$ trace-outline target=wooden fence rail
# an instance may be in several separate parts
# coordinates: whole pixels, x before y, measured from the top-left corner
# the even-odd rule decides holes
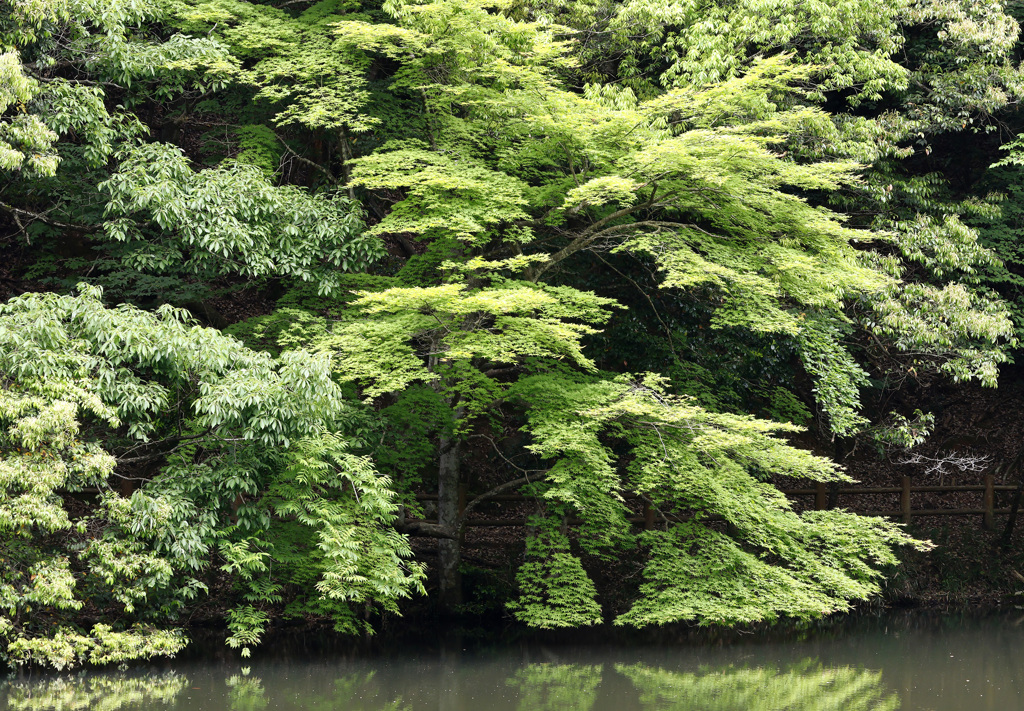
[[[1015,505],[1008,508],[996,508],[996,495],[1000,492],[1016,492],[1019,497],[1022,487],[1018,485],[996,484],[994,474],[985,474],[981,485],[929,485],[913,486],[911,477],[903,475],[900,486],[882,487],[832,487],[822,482],[811,488],[779,489],[782,493],[790,497],[814,496],[814,510],[823,510],[831,507],[829,501],[835,502],[839,497],[854,497],[870,495],[899,495],[899,508],[880,510],[859,510],[863,515],[897,517],[909,525],[914,517],[953,516],[981,516],[984,528],[990,530],[994,528],[996,515],[1010,515],[1011,519],[1016,517]],[[933,493],[940,494],[977,492],[981,494],[980,508],[912,508],[913,493]],[[519,527],[527,525],[526,518],[481,518],[467,519],[464,525],[474,527]],[[628,518],[631,523],[642,524],[647,529],[653,528],[656,521],[655,511],[645,503],[641,515]],[[498,494],[487,498],[487,502],[520,502],[533,501],[531,497],[515,494]],[[437,501],[437,494],[422,494],[415,497],[421,501]],[[98,489],[92,488],[83,490],[78,495],[95,495],[99,493]],[[464,508],[466,497],[464,491],[460,497],[460,509]],[[626,500],[639,500],[643,497],[626,495]],[[569,524],[579,524],[577,520],[570,520]],[[424,520],[423,523],[437,523]]]
[[[909,525],[914,517],[955,516],[980,516],[984,527],[990,530],[995,527],[995,516],[1012,514],[1013,508],[996,508],[996,493],[1001,492],[1018,492],[1018,485],[995,484],[995,475],[986,474],[982,484],[972,485],[929,485],[913,486],[911,476],[902,477],[901,486],[883,487],[854,487],[830,488],[828,484],[820,483],[813,488],[780,489],[786,496],[795,497],[814,496],[814,510],[828,509],[830,497],[834,502],[839,496],[852,497],[871,495],[899,495],[899,506],[892,509],[859,511],[865,515],[897,517]],[[980,506],[976,508],[913,508],[913,494],[922,493],[948,494],[976,492],[981,494]],[[510,518],[476,518],[467,520],[464,525],[476,527],[514,527],[527,525],[526,517]],[[653,528],[655,521],[655,511],[645,503],[641,516],[627,518],[632,523],[641,524],[648,529]],[[530,497],[514,494],[502,494],[488,497],[488,502],[524,502],[534,500]],[[416,496],[419,501],[437,501],[437,495],[425,494]],[[626,500],[637,500],[642,498],[630,494]],[[569,520],[569,524],[579,524],[577,520]]]
[[[1019,485],[996,485],[994,474],[986,474],[981,485],[931,485],[913,486],[911,476],[902,476],[900,487],[850,487],[833,490],[832,494],[849,496],[889,494],[899,494],[899,510],[863,511],[865,515],[900,517],[904,523],[909,524],[914,516],[946,516],[979,515],[983,517],[983,524],[986,529],[993,529],[995,515],[1010,514],[1011,508],[995,509],[996,493],[1001,491],[1016,492]],[[914,509],[912,505],[912,493],[943,493],[978,492],[982,494],[981,508],[973,508]],[[830,492],[827,484],[820,483],[813,489],[797,489],[781,490],[788,496],[815,495],[815,510],[826,509]]]

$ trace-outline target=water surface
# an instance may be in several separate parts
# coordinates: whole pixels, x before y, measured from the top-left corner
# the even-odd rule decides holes
[[[976,711],[1024,709],[1024,625],[1018,613],[969,618],[917,614],[853,619],[843,624],[811,629],[770,640],[758,635],[721,640],[663,635],[657,645],[636,638],[615,643],[566,644],[557,637],[488,641],[456,633],[380,651],[326,650],[304,640],[276,643],[244,663],[218,650],[216,657],[185,659],[130,670],[70,675],[20,674],[0,683],[0,709],[116,711],[122,709],[221,711],[295,710],[384,711],[902,711]]]

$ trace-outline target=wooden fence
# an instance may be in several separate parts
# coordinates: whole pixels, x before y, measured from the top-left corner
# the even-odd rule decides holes
[[[840,488],[819,482],[814,488],[779,489],[790,498],[814,497],[813,508],[819,510],[842,506],[867,515],[899,518],[908,525],[914,517],[980,516],[985,529],[994,530],[996,515],[1009,515],[1007,531],[1013,530],[1024,484],[995,484],[995,475],[988,473],[983,476],[983,483],[972,485],[927,485],[913,486],[911,477],[903,475],[900,486],[888,487],[863,487],[849,486]],[[921,493],[950,494],[966,492],[980,494],[980,506],[976,508],[913,508],[914,494]],[[866,510],[850,502],[849,497],[891,495],[898,498],[898,508],[878,510]],[[472,527],[521,527],[527,525],[526,517],[488,518],[466,519],[464,525]],[[652,529],[656,522],[656,512],[645,502],[639,516],[628,517],[628,521]],[[528,502],[533,498],[515,494],[499,494],[487,497],[486,502]],[[998,492],[1014,492],[1012,506],[995,508]],[[437,494],[417,495],[419,501],[437,501]],[[85,489],[79,495],[97,495],[99,489]],[[460,498],[460,514],[466,502],[466,493],[462,490]],[[637,496],[627,496],[626,499],[639,500]],[[579,524],[579,520],[570,520],[569,524]],[[131,489],[121,492],[130,495]],[[839,496],[847,500],[840,503]],[[422,521],[433,524],[437,521]]]
[[[836,495],[850,497],[869,495],[899,495],[899,508],[865,512],[855,506],[850,507],[866,515],[896,517],[909,524],[913,517],[932,516],[955,516],[982,515],[985,528],[993,529],[995,515],[1012,514],[1012,508],[996,508],[996,492],[1018,492],[1019,485],[996,484],[994,475],[986,474],[981,485],[931,485],[913,486],[911,476],[902,476],[900,487],[853,487],[841,488],[832,492]],[[922,509],[913,507],[913,493],[936,493],[941,494],[975,492],[981,494],[981,506],[977,508],[956,508]],[[828,485],[819,483],[814,489],[782,489],[783,493],[791,497],[804,496],[815,496],[814,509],[819,510],[825,509],[830,496]]]
[[[814,496],[813,509],[818,510],[841,506],[872,516],[896,517],[909,525],[914,517],[981,516],[983,528],[994,530],[996,515],[1009,515],[1014,519],[1020,499],[1021,485],[996,484],[994,474],[985,474],[980,485],[912,485],[912,477],[902,476],[900,487],[858,487],[850,486],[839,488],[821,482],[812,488],[779,489],[790,498]],[[914,508],[914,493],[950,494],[965,493],[980,493],[980,506],[976,508]],[[849,497],[892,495],[899,507],[880,510],[866,510],[850,502]],[[475,527],[515,527],[528,525],[525,517],[507,518],[482,518],[466,519],[465,525]],[[656,522],[655,511],[645,503],[640,516],[628,517],[630,522],[652,528]],[[501,494],[486,498],[488,502],[524,502],[533,500],[529,497],[513,494]],[[996,508],[997,492],[1015,492],[1014,506]],[[417,495],[420,501],[436,501],[437,495]],[[463,494],[460,504],[464,505],[465,499]],[[839,497],[847,500],[839,503]],[[570,524],[580,522],[571,519]],[[640,497],[626,497],[636,500]]]

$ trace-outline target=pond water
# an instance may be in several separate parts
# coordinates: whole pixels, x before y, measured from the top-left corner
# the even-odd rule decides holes
[[[325,649],[306,640],[282,640],[242,663],[220,651],[131,670],[69,675],[17,675],[0,682],[0,709],[116,711],[122,709],[221,711],[297,710],[380,711],[919,711],[976,711],[1024,709],[1024,619],[1020,612],[979,617],[939,617],[920,613],[857,619],[766,638],[763,634],[722,638],[660,635],[656,645],[647,637],[633,637],[611,643],[593,636],[588,644],[568,644],[558,636],[490,642],[455,632],[370,652]]]

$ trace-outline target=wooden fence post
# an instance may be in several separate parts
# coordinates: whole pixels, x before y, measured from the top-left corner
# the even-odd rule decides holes
[[[989,473],[984,475],[984,491],[983,498],[984,518],[983,523],[985,530],[994,530],[995,526],[994,512],[995,504],[994,482],[995,478],[993,474]]]
[[[823,482],[818,482],[816,485],[815,500],[815,510],[825,510],[827,507],[827,485]]]
[[[903,519],[903,523],[910,524],[912,516],[910,491],[911,487],[911,478],[903,475],[901,485],[902,485],[900,507]]]

